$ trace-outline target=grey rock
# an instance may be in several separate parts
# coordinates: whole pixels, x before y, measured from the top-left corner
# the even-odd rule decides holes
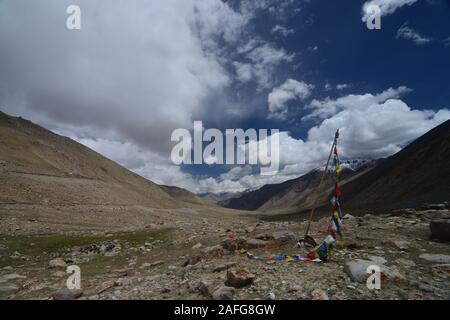
[[[273,292],[269,292],[264,298],[266,300],[275,300],[276,298],[275,294]]]
[[[430,230],[434,238],[445,241],[450,241],[450,219],[440,219],[438,220],[434,220],[430,222]]]
[[[393,242],[396,247],[402,251],[407,251],[409,248],[409,243],[408,241],[398,240],[394,240]]]
[[[373,261],[367,260],[358,259],[346,262],[344,266],[344,270],[349,276],[353,281],[362,283],[367,281],[370,274],[367,273],[367,268],[371,265],[378,265],[381,271],[382,277],[387,280],[404,280],[405,278],[394,268],[388,267],[382,264],[376,263]]]
[[[311,299],[314,300],[329,300],[329,298],[326,292],[320,289],[314,289],[311,293]]]
[[[450,263],[450,255],[438,254],[422,254],[418,257],[426,261],[435,263],[448,264]]]
[[[27,277],[14,273],[12,274],[7,274],[0,277],[0,283],[5,282],[11,280],[20,279],[24,279]]]
[[[4,286],[0,286],[0,292],[7,293],[14,292],[19,289],[18,288],[18,287],[14,285],[6,285]]]
[[[217,266],[213,269],[213,272],[219,272],[224,271],[237,265],[236,264],[235,262],[230,262],[228,263],[227,263]]]
[[[67,265],[65,261],[61,258],[56,258],[49,261],[49,268],[65,268]]]
[[[83,290],[81,289],[74,289],[62,288],[54,293],[52,296],[54,300],[73,300],[78,298],[82,296],[83,292]]]
[[[235,292],[235,290],[233,287],[223,286],[218,286],[220,287],[216,288],[212,294],[213,299],[216,300],[233,300]]]

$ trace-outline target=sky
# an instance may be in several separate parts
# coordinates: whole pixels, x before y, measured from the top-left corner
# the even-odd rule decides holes
[[[292,179],[324,164],[336,128],[341,130],[340,153],[342,159],[377,158],[390,156],[427,131],[450,118],[450,0],[370,0],[366,1],[284,0],[237,1],[211,0],[70,0],[0,0],[0,111],[29,119],[49,129],[78,141],[156,183],[182,187],[197,193],[238,192]],[[175,165],[169,156],[175,144],[170,135],[177,128],[193,129],[193,120],[202,121],[205,128],[279,129],[280,169],[277,175],[260,175],[258,165]],[[66,8],[73,3],[81,8],[81,30],[66,29]],[[378,5],[381,10],[381,29],[368,30],[366,7],[371,4]]]

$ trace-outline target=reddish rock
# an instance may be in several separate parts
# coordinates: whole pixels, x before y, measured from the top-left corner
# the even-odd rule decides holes
[[[254,279],[254,275],[251,274],[247,269],[243,268],[233,268],[228,270],[227,275],[227,285],[238,288],[241,287],[252,284]]]

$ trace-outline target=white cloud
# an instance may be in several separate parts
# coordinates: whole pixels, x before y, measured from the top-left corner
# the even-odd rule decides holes
[[[279,49],[268,43],[264,43],[255,47],[247,47],[240,49],[245,53],[245,57],[249,62],[245,63],[235,62],[234,64],[237,74],[237,79],[243,82],[254,80],[258,85],[259,89],[268,88],[272,85],[274,71],[277,66],[285,62],[291,62],[295,56],[294,52],[290,54],[283,49]]]
[[[349,87],[349,85],[347,84],[337,84],[336,87],[337,90],[343,90]]]
[[[284,36],[282,37],[286,37],[290,34],[294,34],[296,32],[292,29],[290,29],[280,25],[276,25],[272,28],[271,33],[274,34],[278,34]]]
[[[334,100],[328,97],[323,100],[314,99],[307,106],[307,108],[314,110],[309,114],[301,119],[303,120],[316,119],[324,119],[334,115],[340,111],[346,109],[358,110],[359,109],[364,109],[374,104],[380,103],[392,98],[398,98],[402,95],[411,91],[412,90],[404,86],[401,86],[396,89],[390,88],[376,95],[371,94],[355,95],[351,94]]]
[[[287,79],[283,84],[275,88],[269,93],[268,97],[269,113],[270,111],[269,117],[275,118],[284,119],[287,113],[288,109],[287,102],[291,100],[303,100],[309,97],[314,86],[292,79]]]
[[[410,6],[417,2],[419,0],[369,0],[364,3],[362,7],[362,21],[366,21],[370,15],[370,14],[367,9],[368,7],[372,5],[376,5],[380,8],[382,16],[384,16],[392,14],[398,9],[406,5]]]
[[[421,35],[417,32],[411,28],[404,24],[397,31],[396,35],[396,39],[404,39],[413,41],[415,44],[419,45],[423,45],[428,43],[432,41],[432,39],[430,38],[425,37]]]

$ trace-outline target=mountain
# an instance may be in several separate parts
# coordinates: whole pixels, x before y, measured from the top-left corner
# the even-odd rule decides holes
[[[39,216],[46,221],[55,224],[84,223],[100,227],[109,224],[113,227],[119,227],[124,220],[139,226],[144,220],[148,223],[160,221],[151,217],[165,218],[156,211],[170,211],[166,217],[174,216],[178,210],[187,207],[205,207],[210,208],[214,205],[181,188],[160,186],[134,173],[94,151],[66,137],[61,136],[19,117],[13,117],[0,112],[0,215],[15,219],[14,212],[18,212],[32,220]]]
[[[396,154],[387,158],[374,161],[357,160],[343,161],[344,168],[340,184],[343,195],[341,199],[344,210],[354,213],[383,213],[397,208],[416,207],[426,203],[438,203],[450,200],[450,119],[425,134],[409,144]],[[297,216],[306,213],[311,208],[323,168],[314,170],[299,178],[279,184],[266,185],[257,190],[243,194],[242,196],[218,203],[226,207],[247,210],[256,210],[271,215],[284,215]],[[317,205],[318,213],[325,213],[328,209],[329,196],[331,192],[333,183],[331,179],[327,179],[323,190],[318,196]]]
[[[212,193],[205,193],[199,194],[197,195],[208,201],[215,203],[223,202],[229,199],[238,197],[249,191],[244,191],[242,192],[232,192]]]
[[[426,202],[437,203],[450,200],[450,120],[447,121],[429,131],[392,156],[378,163],[373,169],[342,187],[342,201],[346,209],[355,212],[381,212],[404,207],[417,207]]]
[[[282,183],[265,185],[259,189],[245,193],[238,197],[218,202],[222,206],[229,208],[245,210],[256,210],[265,211],[280,210],[292,207],[307,207],[311,206],[314,199],[315,193],[320,181],[324,169],[324,168],[315,169],[304,175],[298,178],[286,181]],[[357,159],[344,161],[343,162],[342,178],[348,179],[372,167],[377,162],[374,160],[370,160]],[[332,186],[332,181],[326,178],[322,191]]]

